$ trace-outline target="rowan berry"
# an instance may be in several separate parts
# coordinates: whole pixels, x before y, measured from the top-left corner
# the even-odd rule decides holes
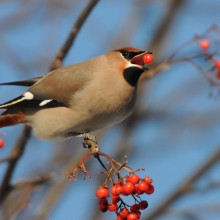
[[[1,138],[0,141],[0,149],[3,148],[4,144],[5,144],[3,140]]]
[[[138,204],[135,204],[131,206],[130,209],[131,212],[135,212],[139,211],[139,207],[140,208]]]
[[[220,72],[219,70],[216,74],[216,78],[219,79],[220,79]]]
[[[118,196],[112,196],[112,202],[114,203],[118,203],[120,201],[120,197]]]
[[[106,212],[108,209],[108,207],[103,207],[99,206],[99,210],[103,212]]]
[[[127,220],[137,220],[138,218],[136,213],[130,213],[129,215],[128,213]]]
[[[123,189],[121,193],[121,195],[126,196],[130,195],[129,194],[125,192],[124,187],[123,188]]]
[[[130,176],[126,178],[126,183],[130,182]]]
[[[139,191],[137,187],[137,184],[135,187],[134,193],[140,195],[144,193],[144,192]]]
[[[131,175],[129,178],[130,182],[134,184],[137,184],[138,183],[140,179],[138,175],[134,174],[135,175]]]
[[[145,54],[143,58],[144,62],[144,63],[148,64],[153,62],[153,56],[150,54]]]
[[[123,186],[124,193],[125,192],[127,194],[131,194],[134,190],[135,188],[133,184],[131,183],[133,182],[129,182],[127,183]]]
[[[112,212],[113,212],[117,211],[118,207],[116,203],[110,202],[108,206],[108,210]]]
[[[115,185],[123,185],[123,181],[119,180],[117,180],[116,182],[115,180]]]
[[[105,188],[100,186],[96,193],[96,195],[99,199],[106,198],[108,197],[109,193],[108,189]]]
[[[116,192],[116,186],[113,186],[110,191],[112,195],[113,196],[117,196],[118,194]]]
[[[139,210],[138,212],[134,213],[137,215],[137,219],[140,219],[141,213]]]
[[[144,179],[145,183],[148,185],[152,183],[153,181],[154,180],[149,177],[147,175]]]
[[[151,183],[148,187],[148,189],[146,193],[149,195],[153,193],[154,191],[154,187]]]
[[[125,218],[121,217],[118,213],[116,220],[125,220]]]
[[[209,48],[210,44],[208,40],[202,40],[200,43],[200,48],[204,50],[207,50]]]
[[[116,195],[120,195],[121,194],[123,190],[123,186],[119,185],[117,185],[115,191],[116,191]]]
[[[119,214],[122,218],[126,218],[128,216],[129,212],[127,208],[124,208],[120,210]]]
[[[148,206],[148,202],[145,200],[144,200],[140,202],[139,205],[140,210],[143,210],[147,208]]]
[[[215,63],[216,68],[220,70],[220,60],[217,60]]]
[[[99,202],[99,206],[103,208],[108,206],[108,200],[105,198],[101,199]]]
[[[144,182],[142,182],[137,185],[137,190],[143,192],[147,192],[148,190],[148,185]]]

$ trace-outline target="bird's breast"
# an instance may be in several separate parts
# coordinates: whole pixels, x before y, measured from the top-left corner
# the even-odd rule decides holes
[[[77,105],[72,102],[72,108],[77,111],[82,120],[77,126],[79,130],[76,132],[87,132],[101,129],[103,128],[120,122],[129,116],[132,112],[134,108],[136,101],[136,88],[134,87],[132,88],[126,85],[124,87],[116,84],[115,86],[109,86],[108,84],[96,87],[88,88],[83,92],[79,92],[79,94],[76,94],[74,98],[82,101]]]

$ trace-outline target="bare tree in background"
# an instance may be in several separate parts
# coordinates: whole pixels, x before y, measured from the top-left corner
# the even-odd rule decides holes
[[[11,153],[8,157],[0,159],[1,163],[7,163],[7,167],[2,180],[0,188],[0,195],[1,207],[0,218],[4,220],[9,219],[28,219],[33,220],[48,219],[64,193],[68,190],[72,182],[67,180],[67,175],[61,175],[57,176],[52,172],[46,173],[25,179],[21,178],[18,182],[12,183],[12,177],[15,169],[24,152],[28,146],[28,142],[31,135],[30,127],[25,126]],[[174,59],[164,61],[162,57],[159,56],[160,52],[166,45],[166,37],[169,33],[178,14],[184,5],[190,2],[186,0],[169,0],[165,2],[167,9],[162,20],[158,24],[149,44],[144,49],[151,49],[155,55],[156,58],[150,69],[152,69],[142,76],[142,80],[139,86],[139,97],[143,96],[146,83],[146,80],[163,71],[167,68],[179,63],[186,62],[196,65],[189,55]],[[195,193],[199,191],[196,184],[220,159],[220,147],[216,152],[205,160],[183,183],[168,196],[162,199],[161,203],[154,207],[152,213],[147,211],[143,213],[141,219],[156,219],[158,216],[166,214],[177,216],[182,216],[188,219],[199,219],[198,215],[190,210],[177,211],[171,207],[175,202],[187,195]],[[112,153],[111,157],[119,161],[123,159],[125,154],[129,157],[132,153],[132,145],[131,137],[136,125],[144,118],[159,117],[164,114],[162,113],[144,111],[138,104],[133,114],[120,125],[120,137],[112,148]],[[73,170],[77,165],[79,161],[86,153],[79,148],[80,144],[77,139],[68,143],[69,147],[64,152],[61,147],[56,149],[47,162],[46,167],[55,167],[59,172]],[[98,0],[91,0],[88,4],[82,11],[70,32],[64,44],[58,52],[49,70],[53,70],[61,66],[83,24],[94,7],[98,7]],[[113,48],[119,46],[122,41],[131,42],[132,36],[118,33],[112,44]],[[96,207],[91,215],[91,219],[102,219],[102,214],[97,208],[97,204],[90,204]],[[204,76],[211,85],[218,86],[217,82],[208,76],[201,68],[200,70]],[[31,203],[34,196],[38,196],[38,202],[34,207],[34,211],[27,208]],[[204,190],[211,190],[220,186],[219,182],[217,183],[210,183]],[[101,141],[108,129],[96,132],[97,138]],[[134,22],[140,22],[145,13],[142,10],[142,14],[138,12],[138,16],[134,16]],[[26,69],[21,61],[12,56],[13,60],[21,69]],[[97,161],[94,160],[85,161],[85,166],[89,167]],[[98,179],[95,179],[97,187],[103,183],[103,176]],[[150,5],[150,1],[136,1],[142,4]],[[212,56],[207,53],[206,58],[212,61]],[[50,4],[59,4],[55,1],[50,1]],[[39,168],[33,166],[33,172]],[[201,38],[193,38],[194,42]],[[219,212],[219,206],[214,211]],[[28,15],[24,13],[24,20]],[[78,146],[73,149],[72,145]],[[13,51],[9,50],[12,55]],[[200,207],[199,211],[204,207]],[[127,27],[128,32],[130,27]]]

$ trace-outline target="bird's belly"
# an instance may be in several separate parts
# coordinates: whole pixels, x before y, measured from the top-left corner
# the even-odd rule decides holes
[[[123,96],[122,95],[118,98],[114,96],[115,97],[108,97],[108,99],[98,100],[93,99],[91,106],[88,103],[90,102],[86,99],[85,106],[82,105],[78,107],[78,114],[81,115],[82,121],[76,126],[72,129],[78,129],[74,132],[78,132],[78,133],[94,131],[116,124],[122,121],[129,116],[132,112],[134,108],[136,100],[136,93],[131,93],[131,94]],[[80,109],[85,109],[85,111],[80,111]]]
[[[79,124],[75,127],[71,128],[76,131],[74,132],[81,133],[93,131],[94,131],[110,126],[114,124],[120,123],[122,121],[130,115],[133,109],[134,108],[129,108],[125,109],[120,110],[122,111],[116,112],[111,112],[113,113],[108,112],[100,114],[94,115],[94,117],[90,118]]]

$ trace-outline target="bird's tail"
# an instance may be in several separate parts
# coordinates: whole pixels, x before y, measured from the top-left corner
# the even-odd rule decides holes
[[[23,113],[21,112],[19,112],[15,114],[6,114],[0,115],[0,128],[14,125],[21,123],[25,123],[25,119]]]

